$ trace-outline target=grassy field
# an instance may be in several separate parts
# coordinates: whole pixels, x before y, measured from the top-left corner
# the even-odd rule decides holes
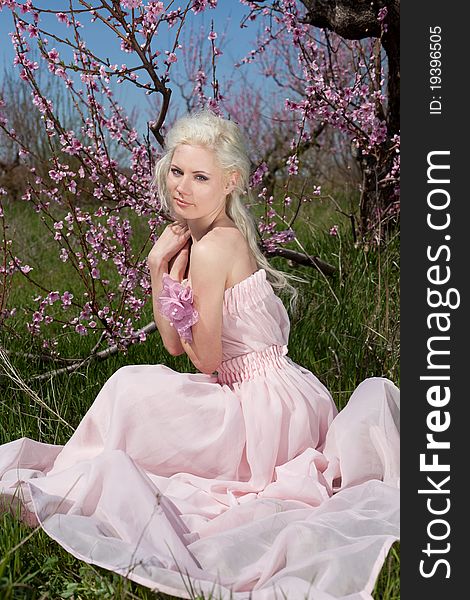
[[[336,275],[327,279],[307,267],[294,270],[309,282],[299,286],[300,300],[296,312],[291,317],[290,357],[315,373],[330,390],[339,408],[343,407],[358,382],[369,376],[386,376],[399,385],[399,242],[396,237],[379,250],[353,246],[348,222],[343,222],[328,203],[319,201],[317,205],[306,210],[298,230],[299,238],[307,251],[336,266]],[[29,529],[11,516],[0,515],[0,598],[51,598],[91,599],[96,598],[167,598],[109,572],[80,562],[67,553],[39,529]],[[157,334],[151,335],[145,343],[132,346],[126,354],[117,354],[102,362],[90,363],[72,374],[58,376],[40,383],[31,379],[34,375],[51,369],[50,363],[20,355],[31,351],[32,341],[25,329],[26,314],[20,309],[30,303],[34,294],[23,279],[17,278],[11,299],[12,304],[20,308],[11,323],[13,330],[4,329],[0,334],[0,345],[17,354],[9,355],[14,367],[34,392],[72,426],[76,427],[106,380],[115,370],[126,364],[163,363],[178,371],[194,371],[187,357],[171,357],[165,351]],[[25,436],[47,443],[64,444],[72,431],[6,377],[0,375],[0,444]],[[5,208],[17,245],[22,248],[22,254],[53,289],[62,289],[68,276],[67,267],[56,259],[38,218],[23,202]],[[399,547],[396,543],[389,553],[373,593],[376,600],[399,600]],[[67,356],[85,356],[93,340],[74,335],[61,340],[61,352]],[[329,227],[339,224],[339,236],[328,236]],[[282,268],[292,270],[283,260],[277,258],[273,263]],[[151,311],[148,305],[142,323],[151,320]]]

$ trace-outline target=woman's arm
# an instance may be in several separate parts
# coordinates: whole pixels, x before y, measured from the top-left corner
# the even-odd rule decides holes
[[[171,355],[176,356],[184,353],[185,349],[183,347],[179,336],[176,330],[164,316],[160,312],[158,308],[157,301],[161,293],[163,284],[162,279],[164,273],[168,273],[168,262],[162,258],[158,258],[149,263],[152,292],[152,300],[154,319],[162,339],[164,346]]]
[[[229,256],[228,248],[221,245],[218,235],[215,231],[193,246],[191,254],[191,285],[193,292],[194,305],[199,314],[199,321],[192,326],[192,342],[181,340],[182,347],[196,368],[203,373],[210,374],[214,372],[222,361],[222,315],[225,287],[228,272]]]
[[[182,354],[184,350],[177,332],[167,319],[161,314],[158,308],[158,298],[161,293],[163,285],[163,274],[169,272],[169,262],[173,263],[169,275],[179,280],[180,270],[184,273],[188,260],[190,231],[186,226],[174,223],[167,226],[155,244],[148,256],[148,265],[150,270],[154,319],[165,347],[169,353],[175,356]]]

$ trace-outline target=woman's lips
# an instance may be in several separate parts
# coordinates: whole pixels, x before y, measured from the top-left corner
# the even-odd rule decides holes
[[[186,202],[180,198],[176,197],[175,200],[178,205],[184,207],[190,206],[191,204],[187,202]]]

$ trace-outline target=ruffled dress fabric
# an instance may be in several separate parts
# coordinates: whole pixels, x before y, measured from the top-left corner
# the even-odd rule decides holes
[[[286,357],[290,323],[286,311],[261,269],[225,292],[223,312],[223,362],[215,375],[178,373],[163,365],[128,366],[120,369],[107,381],[66,446],[48,445],[24,438],[0,446],[0,505],[19,511],[27,524],[39,524],[45,532],[77,558],[114,571],[148,587],[182,598],[196,597],[197,593],[225,600],[269,600],[277,598],[292,600],[368,599],[391,544],[399,537],[399,390],[386,378],[369,378],[359,385],[339,415],[328,390],[312,373]]]

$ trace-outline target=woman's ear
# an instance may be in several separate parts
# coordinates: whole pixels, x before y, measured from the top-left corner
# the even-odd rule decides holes
[[[237,172],[230,172],[228,176],[226,181],[225,188],[226,194],[228,194],[232,192],[237,186],[239,175]]]

